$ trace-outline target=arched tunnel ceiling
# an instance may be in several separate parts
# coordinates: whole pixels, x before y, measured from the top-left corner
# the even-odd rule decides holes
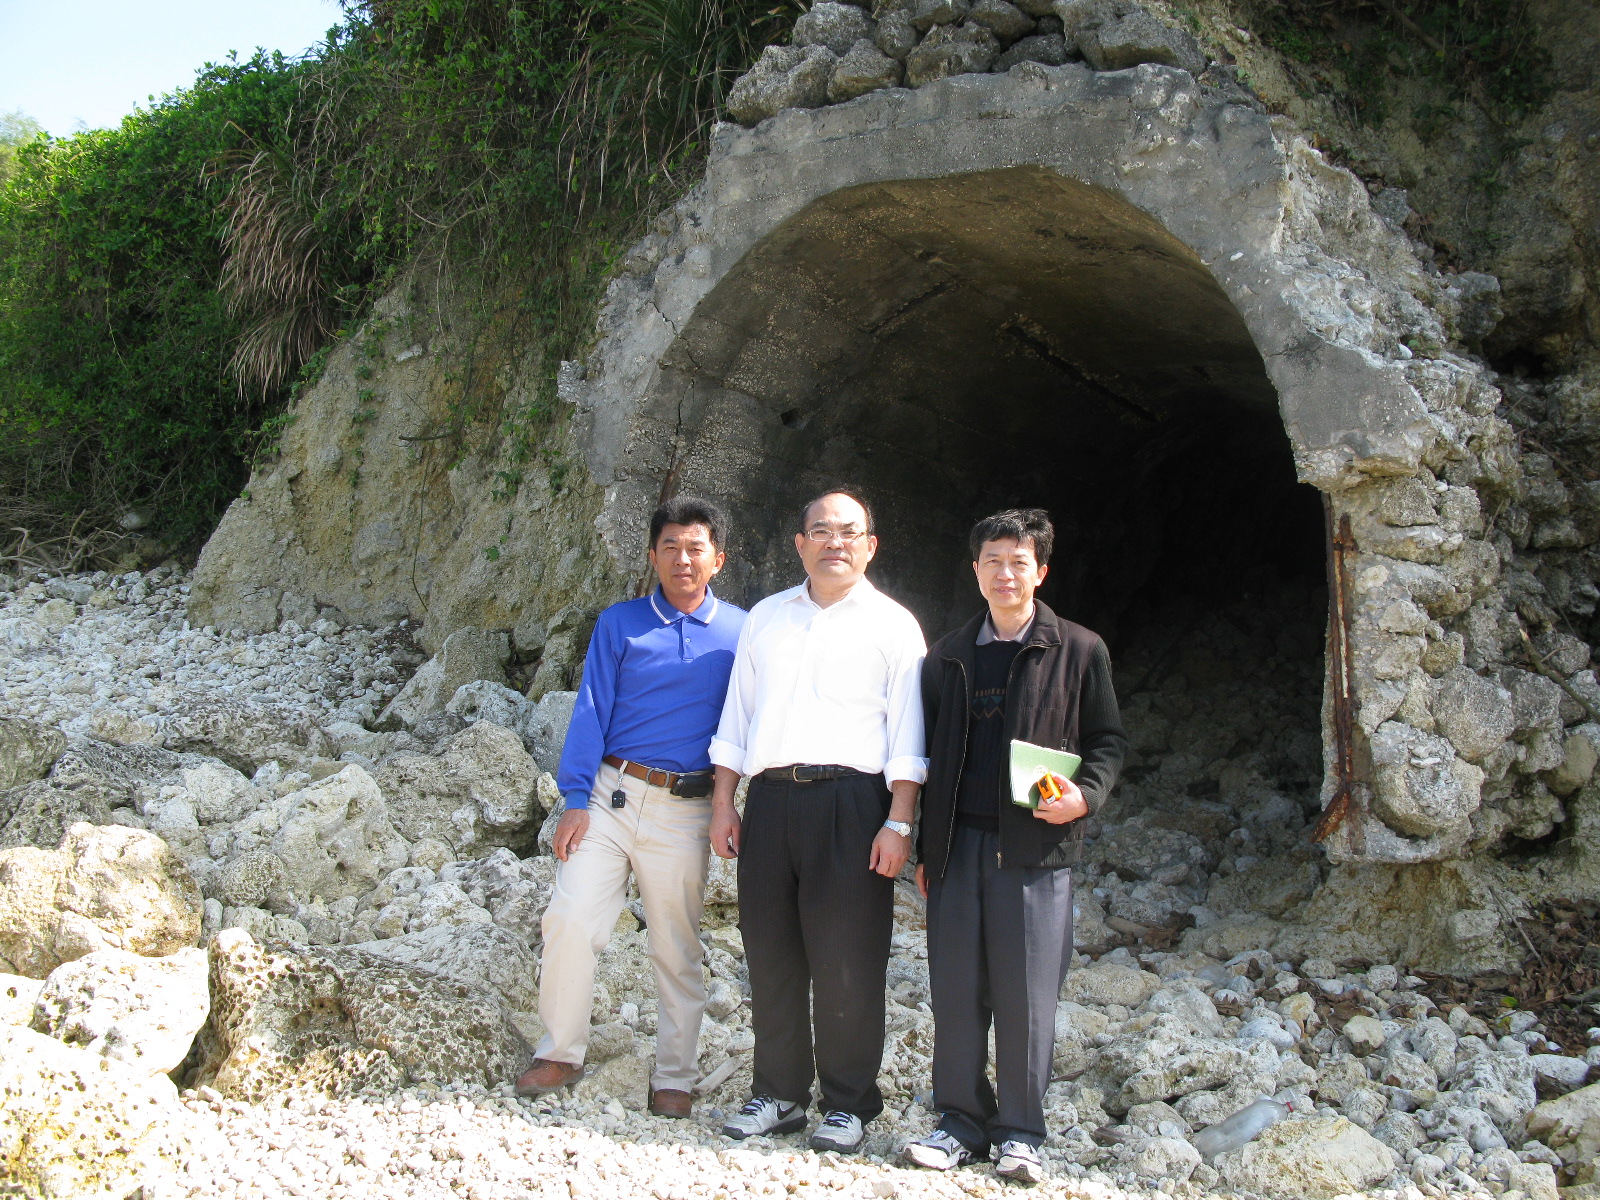
[[[703,301],[662,365],[675,378],[684,451],[675,467],[678,486],[719,496],[733,507],[748,599],[792,582],[797,568],[789,542],[795,505],[830,481],[860,481],[877,500],[884,543],[877,569],[879,581],[913,605],[933,632],[971,604],[971,588],[962,577],[962,538],[974,519],[1002,505],[1037,504],[1051,509],[1083,566],[1058,564],[1054,592],[1112,616],[1150,575],[1173,534],[1157,527],[1191,484],[1220,493],[1269,473],[1277,486],[1294,486],[1289,450],[1262,362],[1239,315],[1195,256],[1152,219],[1116,197],[1038,168],[1022,167],[963,176],[867,185],[831,194],[783,225],[734,268]]]

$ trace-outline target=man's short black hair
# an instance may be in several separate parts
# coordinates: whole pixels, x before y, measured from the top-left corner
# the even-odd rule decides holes
[[[1041,508],[1006,510],[983,519],[973,527],[969,539],[972,561],[978,561],[983,544],[990,541],[1009,539],[1014,540],[1020,545],[1031,541],[1036,564],[1040,566],[1047,565],[1053,548],[1054,528],[1047,512]]]
[[[668,500],[659,506],[652,515],[650,526],[650,548],[655,549],[664,527],[669,524],[687,526],[698,524],[707,527],[713,546],[720,551],[725,548],[727,531],[727,518],[716,505],[700,497],[681,495]]]
[[[864,491],[853,485],[830,486],[807,501],[799,511],[798,522],[798,532],[803,534],[807,531],[810,509],[816,504],[828,496],[837,494],[845,496],[857,502],[864,510],[867,527],[866,532],[871,533],[875,528],[873,509]]]

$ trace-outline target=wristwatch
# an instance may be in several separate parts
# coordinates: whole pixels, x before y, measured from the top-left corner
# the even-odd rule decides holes
[[[912,830],[912,826],[907,822],[892,820],[885,820],[884,827],[904,837],[910,837]]]

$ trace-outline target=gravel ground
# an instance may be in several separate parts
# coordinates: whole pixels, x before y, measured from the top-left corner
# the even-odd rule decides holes
[[[843,1158],[806,1149],[802,1135],[777,1139],[752,1139],[737,1147],[717,1133],[718,1120],[699,1110],[693,1121],[669,1121],[627,1111],[613,1099],[597,1111],[586,1105],[539,1104],[483,1094],[412,1089],[381,1101],[297,1101],[286,1107],[260,1107],[185,1093],[197,1125],[196,1154],[178,1178],[144,1190],[146,1200],[225,1196],[244,1200],[280,1196],[385,1198],[656,1197],[660,1200],[732,1200],[739,1197],[924,1197],[928,1200],[1002,1194],[1017,1188],[982,1165],[941,1174],[893,1165],[882,1154]],[[1084,1172],[1086,1177],[1058,1176],[1029,1191],[1031,1195],[1086,1197],[1096,1200],[1142,1196],[1199,1197],[1204,1191],[1188,1182],[1153,1192],[1131,1191]]]
[[[24,716],[74,732],[93,733],[73,724],[91,709],[109,707],[135,719],[170,709],[183,695],[219,693],[308,716],[323,724],[338,718],[366,722],[399,688],[405,666],[392,657],[398,631],[382,634],[321,619],[307,630],[290,621],[275,632],[249,636],[222,634],[211,628],[190,628],[185,616],[189,577],[178,569],[158,568],[152,572],[113,576],[100,572],[29,583],[11,590],[0,610],[0,701],[8,715]],[[44,636],[59,640],[61,655],[9,655],[3,649],[25,650]],[[0,574],[0,590],[12,581]]]

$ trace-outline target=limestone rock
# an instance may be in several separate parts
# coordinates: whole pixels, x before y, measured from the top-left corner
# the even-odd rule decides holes
[[[322,731],[308,719],[288,716],[256,705],[213,694],[188,699],[164,718],[168,750],[191,751],[213,756],[249,776],[271,759],[298,767],[312,757],[325,756],[332,748]]]
[[[357,944],[354,948],[374,958],[427,971],[450,980],[483,989],[499,997],[512,1010],[528,1013],[537,1009],[537,960],[525,941],[510,931],[493,924],[475,923],[458,925],[443,925],[395,938]]]
[[[1022,62],[1037,62],[1045,65],[1058,66],[1068,62],[1069,56],[1064,38],[1059,34],[1037,34],[1022,38],[1000,55],[992,67],[995,72],[1003,72]]]
[[[149,958],[119,950],[101,950],[56,968],[45,982],[34,1009],[32,1029],[67,1043],[124,1063],[145,1075],[164,1074],[180,1066],[209,1011],[208,969],[205,951],[191,946],[167,957]]]
[[[1141,821],[1129,821],[1114,828],[1108,828],[1092,847],[1091,854],[1096,860],[1115,870],[1125,879],[1138,878],[1169,884],[1181,882],[1197,871],[1209,871],[1215,864],[1215,852],[1193,834],[1182,830],[1148,826]]]
[[[1456,744],[1395,720],[1380,725],[1371,740],[1374,769],[1374,808],[1384,821],[1400,832],[1415,837],[1456,834],[1465,835],[1471,815],[1479,808],[1483,771],[1457,757]]]
[[[45,1200],[120,1200],[142,1184],[152,1183],[178,1166],[183,1152],[182,1135],[188,1120],[170,1080],[82,1050],[22,1027],[0,1028],[0,1192]]]
[[[966,16],[971,7],[971,0],[918,0],[910,10],[910,22],[915,29],[926,32],[937,26],[949,25],[959,21]]]
[[[510,639],[508,633],[467,626],[456,630],[447,637],[438,653],[421,666],[379,716],[379,728],[412,727],[425,717],[444,712],[447,704],[463,685],[480,680],[505,684],[504,665],[510,654]]]
[[[1600,761],[1600,724],[1588,722],[1566,733],[1562,746],[1563,756],[1562,763],[1542,777],[1550,791],[1559,796],[1569,796],[1588,783]]]
[[[1527,1119],[1527,1133],[1550,1147],[1574,1173],[1573,1183],[1600,1182],[1600,1112],[1600,1082],[1537,1105]]]
[[[553,691],[545,694],[539,701],[523,730],[524,744],[542,772],[556,772],[576,701],[576,693],[569,691]]]
[[[1242,912],[1255,912],[1278,918],[1296,905],[1310,898],[1321,881],[1321,873],[1315,861],[1287,856],[1274,856],[1260,861],[1231,875],[1214,878],[1206,895],[1206,906],[1222,916]]]
[[[42,726],[32,721],[19,718],[0,718],[0,792],[42,778],[66,748],[66,739],[60,731]]]
[[[269,848],[285,865],[287,890],[302,901],[316,896],[328,901],[364,893],[391,871],[405,865],[409,853],[405,842],[395,830],[383,797],[371,775],[358,765],[348,764],[338,772],[285,797],[285,814]]]
[[[992,32],[980,25],[951,26],[942,24],[925,37],[921,43],[907,54],[905,64],[907,83],[914,88],[936,80],[966,73],[987,72],[999,55],[999,44]]]
[[[1187,1180],[1202,1162],[1201,1155],[1188,1141],[1178,1137],[1158,1136],[1138,1142],[1128,1160],[1128,1167],[1138,1176],[1149,1179]]]
[[[490,913],[495,924],[516,936],[523,946],[533,950],[542,943],[541,921],[555,883],[557,860],[546,854],[522,860],[509,849],[502,848],[477,861],[451,864],[442,871],[442,882],[457,883],[472,900]]]
[[[145,831],[120,826],[98,827],[82,823],[72,826],[56,851],[25,847],[0,851],[0,970],[43,979],[57,967],[99,949],[118,949],[149,956],[165,956],[194,943],[200,932],[203,900],[192,878],[162,840]]]
[[[1347,1021],[1341,1033],[1349,1040],[1352,1049],[1358,1056],[1364,1057],[1375,1052],[1384,1043],[1386,1035],[1381,1022],[1373,1017],[1358,1013]]]
[[[48,627],[28,617],[0,617],[0,645],[15,654],[29,654],[53,647],[56,643],[56,637]]]
[[[224,930],[211,941],[213,1014],[201,1034],[197,1080],[235,1098],[253,1100],[296,1088],[342,1094],[369,1089],[390,1089],[414,1082],[472,1083],[496,1088],[525,1068],[531,1052],[514,1025],[505,1002],[490,990],[345,947],[298,947],[292,951],[266,951],[244,930]]]
[[[509,846],[522,852],[532,851],[544,813],[538,790],[538,769],[517,734],[496,724],[483,721],[453,736],[436,755],[395,755],[378,770],[376,780],[401,835],[410,842],[432,837],[449,845],[457,858],[477,857],[498,846]]]
[[[1069,971],[1062,993],[1063,998],[1084,1004],[1096,1005],[1121,1004],[1131,1008],[1139,1006],[1160,988],[1161,982],[1157,975],[1128,965],[1103,960],[1097,963]]]
[[[896,86],[901,80],[901,63],[883,53],[871,41],[863,40],[858,42],[845,53],[836,66],[828,87],[828,98],[831,103],[841,103],[881,88]]]
[[[1095,70],[1112,71],[1152,63],[1176,67],[1198,76],[1206,67],[1206,57],[1193,37],[1185,31],[1169,26],[1144,9],[1131,5],[1118,4],[1113,8],[1107,5],[1096,18],[1071,22],[1060,4],[1056,8],[1065,26],[1077,25],[1079,47],[1084,57]]]
[[[881,53],[901,63],[906,56],[916,45],[920,35],[901,12],[880,21],[873,42]]]
[[[0,1026],[29,1025],[32,1019],[34,1003],[43,987],[43,981],[12,974],[0,974]]]
[[[753,125],[787,108],[817,108],[827,103],[827,86],[838,57],[824,46],[795,47],[767,46],[753,69],[737,80],[729,92],[726,103],[730,115],[745,125]]]
[[[1238,1190],[1297,1200],[1328,1200],[1376,1185],[1390,1174],[1396,1164],[1392,1150],[1342,1116],[1318,1116],[1305,1119],[1293,1118],[1275,1123],[1242,1148],[1217,1157],[1214,1165],[1226,1183]]]
[[[73,789],[58,787],[48,780],[36,780],[0,794],[0,849],[19,846],[56,847],[71,825],[81,822],[100,825],[113,824],[112,809],[96,789]]]
[[[988,28],[1001,42],[1010,43],[1033,32],[1036,26],[1036,21],[1007,0],[976,0],[966,17],[967,22]]]
[[[1511,694],[1495,681],[1479,675],[1464,666],[1443,677],[1433,705],[1433,714],[1440,732],[1451,741],[1462,757],[1480,763],[1512,736],[1515,726]]]
[[[445,706],[445,712],[462,718],[469,726],[481,722],[488,722],[511,730],[522,736],[538,707],[524,695],[505,685],[488,680],[478,680],[461,685]]]
[[[831,0],[821,0],[797,18],[793,27],[792,43],[798,47],[821,46],[840,56],[845,56],[857,42],[864,40],[870,42],[875,33],[875,23],[861,8]]]

